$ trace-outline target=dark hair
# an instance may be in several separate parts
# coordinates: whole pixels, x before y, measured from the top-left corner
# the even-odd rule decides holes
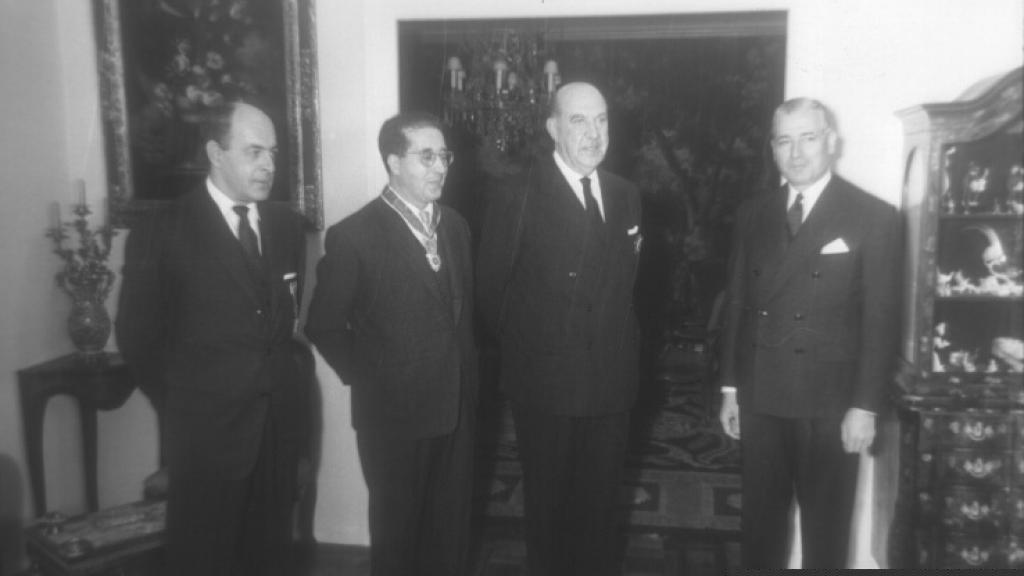
[[[243,104],[251,106],[264,113],[269,118],[273,118],[263,103],[254,98],[247,97],[230,99],[209,108],[202,118],[201,133],[203,145],[212,140],[217,142],[223,150],[228,148],[233,116],[238,106]]]
[[[387,157],[393,154],[400,156],[408,150],[410,143],[405,132],[412,129],[429,128],[434,128],[443,133],[444,129],[440,119],[431,114],[422,112],[406,112],[397,114],[384,122],[380,129],[378,139],[378,149],[386,169],[390,174],[390,169],[387,165]]]

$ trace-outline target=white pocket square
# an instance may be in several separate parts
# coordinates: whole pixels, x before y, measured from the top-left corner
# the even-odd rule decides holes
[[[823,247],[820,252],[820,254],[838,254],[847,253],[850,251],[848,246],[842,238],[837,238]]]
[[[637,234],[639,229],[637,224],[633,226],[633,227],[627,230],[627,235],[631,236]]]

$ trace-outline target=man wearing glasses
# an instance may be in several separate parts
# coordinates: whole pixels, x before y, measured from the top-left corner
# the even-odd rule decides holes
[[[733,240],[721,367],[723,404],[720,416],[725,432],[739,440],[742,425],[743,473],[743,555],[746,568],[786,568],[788,559],[788,519],[794,497],[799,502],[803,568],[845,568],[860,454],[869,450],[875,435],[875,414],[882,408],[887,384],[894,371],[898,329],[901,239],[900,219],[896,209],[831,172],[840,144],[831,112],[815,99],[799,98],[785,102],[775,111],[772,133],[773,157],[787,184],[749,201],[738,210]]]
[[[452,158],[438,120],[431,115],[411,113],[394,116],[382,125],[377,143],[390,180],[379,197],[328,230],[305,332],[344,383],[351,387],[352,415],[361,463],[369,492],[369,520],[371,544],[371,572],[372,576],[462,575],[467,573],[477,382],[477,357],[473,334],[473,297],[470,234],[466,221],[453,210],[438,203]]]

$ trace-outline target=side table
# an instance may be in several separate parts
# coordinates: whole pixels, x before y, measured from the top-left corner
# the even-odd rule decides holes
[[[89,511],[96,511],[98,507],[97,468],[97,412],[113,410],[123,405],[135,387],[126,365],[119,354],[103,353],[89,357],[71,354],[17,371],[27,459],[36,516],[47,512],[42,452],[42,431],[46,405],[51,397],[61,394],[70,395],[76,400],[80,414],[87,504]]]

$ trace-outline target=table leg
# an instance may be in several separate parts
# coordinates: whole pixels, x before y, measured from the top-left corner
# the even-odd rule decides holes
[[[23,423],[24,438],[29,475],[33,497],[34,514],[38,516],[47,512],[46,503],[45,481],[42,454],[42,435],[43,417],[48,398],[35,396],[26,382],[20,382],[19,386]]]
[[[84,460],[83,465],[85,476],[87,505],[90,512],[98,511],[97,447],[97,416],[96,411],[92,405],[84,399],[76,396],[80,415]]]

